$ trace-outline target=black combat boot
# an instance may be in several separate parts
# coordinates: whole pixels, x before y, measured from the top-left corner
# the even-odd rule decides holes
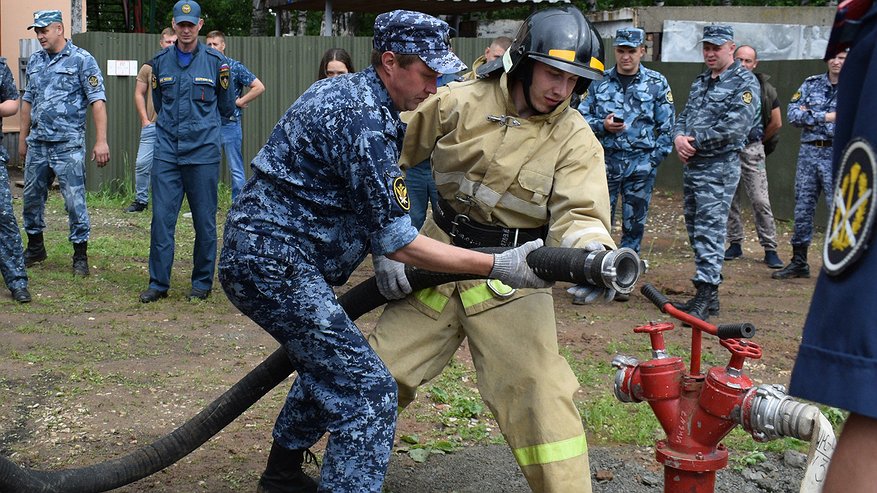
[[[777,279],[806,278],[810,278],[810,269],[807,261],[808,249],[809,245],[793,245],[793,257],[790,263],[782,269],[772,274],[772,278]]]
[[[73,272],[74,276],[89,276],[89,270],[87,254],[87,241],[80,243],[73,243],[74,250],[73,259]]]
[[[306,453],[311,461],[316,459],[311,452],[305,449],[287,450],[274,441],[268,459],[266,468],[258,482],[257,493],[317,493],[318,483],[304,472],[302,468]]]
[[[704,321],[708,321],[709,317],[712,313],[712,307],[714,303],[716,307],[716,313],[718,313],[718,285],[700,282],[696,283],[697,288],[697,292],[687,313],[692,316],[700,319]]]
[[[689,313],[693,310],[695,301],[697,297],[696,296],[683,303],[684,302],[677,302],[671,303],[674,307],[684,312]],[[718,290],[716,290],[708,306],[710,316],[718,316],[720,309],[720,305],[718,297]],[[695,288],[699,290],[699,285],[704,283],[694,281]]]
[[[25,267],[29,267],[36,263],[46,260],[47,256],[44,244],[43,233],[38,233],[36,234],[27,234],[28,240],[28,245],[24,252]]]

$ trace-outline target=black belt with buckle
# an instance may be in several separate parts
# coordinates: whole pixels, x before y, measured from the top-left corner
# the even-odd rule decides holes
[[[508,228],[481,224],[472,220],[466,215],[457,213],[446,200],[440,197],[438,201],[439,207],[433,211],[433,218],[437,225],[447,234],[451,237],[451,243],[463,248],[498,247],[514,247],[533,240],[547,237],[548,225],[538,228]]]
[[[829,139],[827,140],[819,140],[804,142],[806,144],[821,148],[828,147],[832,147],[833,143],[833,140]]]

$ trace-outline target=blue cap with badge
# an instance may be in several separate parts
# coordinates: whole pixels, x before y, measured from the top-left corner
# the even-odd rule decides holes
[[[375,50],[382,52],[390,51],[394,53],[417,55],[431,69],[441,74],[451,74],[463,71],[468,67],[450,50],[449,24],[432,16],[415,11],[401,10],[395,10],[378,15],[374,24],[374,34],[373,45]]]
[[[621,28],[616,31],[616,35],[612,46],[617,46],[638,47],[644,44],[645,40],[645,34],[644,30],[637,28]]]
[[[60,10],[40,10],[34,12],[34,21],[27,29],[48,27],[52,23],[62,23],[62,14]]]
[[[704,43],[708,43],[719,46],[729,41],[733,41],[733,28],[729,25],[708,25],[703,27],[703,37],[701,41]]]
[[[174,5],[173,12],[173,19],[174,23],[188,22],[194,24],[198,24],[201,16],[201,8],[199,4],[192,0],[180,0]]]

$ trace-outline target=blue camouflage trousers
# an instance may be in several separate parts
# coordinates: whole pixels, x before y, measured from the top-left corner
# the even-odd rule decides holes
[[[817,147],[802,142],[799,151],[796,170],[795,185],[794,232],[791,241],[792,246],[806,246],[812,242],[815,212],[817,203],[820,193],[831,194],[833,190],[832,161],[832,147]],[[827,196],[827,203],[830,213],[832,197]]]
[[[24,178],[25,184],[23,196],[23,221],[26,234],[40,234],[45,228],[44,212],[49,188],[55,176],[57,176],[67,213],[70,232],[69,239],[72,243],[82,243],[89,239],[90,223],[86,205],[85,174],[85,150],[84,140],[57,142],[28,141]]]
[[[329,437],[321,471],[320,492],[380,492],[393,443],[397,408],[397,386],[390,373],[337,301],[333,291],[313,265],[294,253],[281,260],[237,250],[227,239],[220,258],[219,277],[227,295],[235,306],[265,330],[283,346],[298,374],[274,427],[273,435],[276,442],[287,449],[303,449],[312,446],[328,431]]]
[[[13,208],[8,173],[5,160],[0,157],[0,271],[7,287],[11,290],[25,288],[29,285],[23,258],[23,244]]]
[[[612,215],[612,224],[614,220],[617,200],[621,195],[622,201],[622,237],[620,246],[630,248],[639,253],[646,222],[657,169],[651,162],[651,155],[643,152],[606,149],[605,157],[608,186]]]
[[[692,280],[717,285],[721,284],[721,275],[724,259],[724,247],[729,209],[740,178],[740,164],[737,152],[732,152],[723,158],[700,162],[690,161],[683,169],[684,216],[689,239],[695,258],[695,274]]]

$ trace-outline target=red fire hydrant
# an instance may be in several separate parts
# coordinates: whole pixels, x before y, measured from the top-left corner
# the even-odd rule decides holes
[[[664,493],[713,493],[715,486],[716,472],[728,464],[728,451],[720,442],[737,424],[741,424],[747,397],[753,389],[753,382],[742,372],[745,359],[759,359],[762,355],[761,347],[740,337],[751,337],[755,328],[748,324],[715,327],[676,309],[653,286],[645,285],[642,292],[665,312],[692,326],[691,366],[687,372],[682,358],[669,356],[665,348],[663,332],[674,329],[673,323],[653,323],[635,328],[634,332],[648,334],[651,340],[652,359],[641,363],[630,357],[616,356],[612,364],[619,369],[615,378],[615,394],[622,402],[648,402],[666,434],[666,438],[656,442],[656,460],[664,465]],[[731,358],[726,367],[712,367],[705,375],[700,370],[701,346],[701,331],[722,337],[721,344],[731,352]]]

